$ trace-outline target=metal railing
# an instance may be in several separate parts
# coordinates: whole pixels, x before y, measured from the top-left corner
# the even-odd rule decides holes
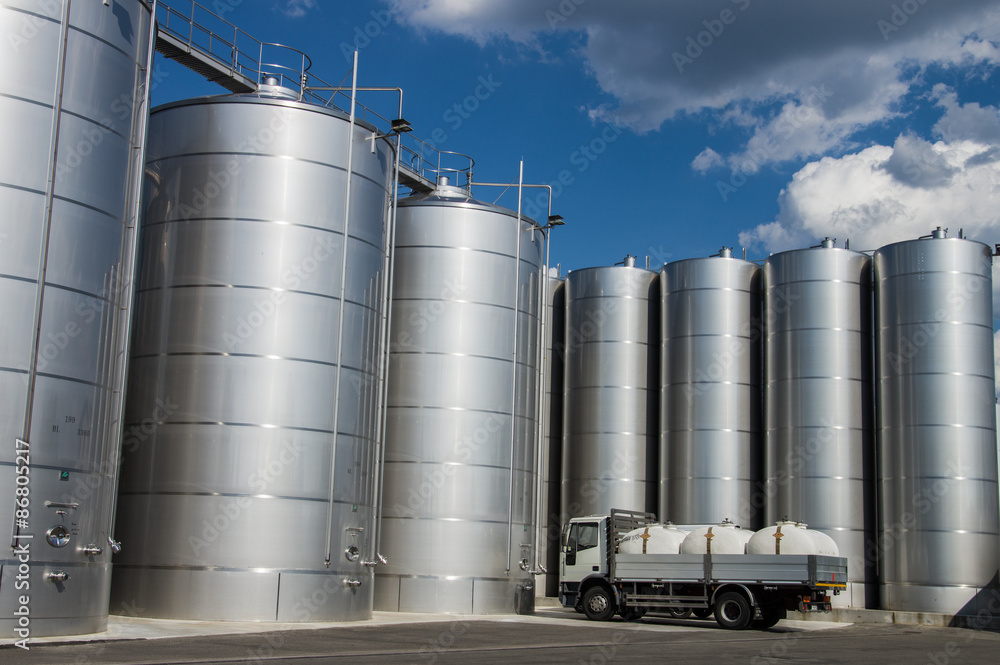
[[[258,85],[268,77],[275,77],[277,85],[295,92],[300,100],[347,112],[351,107],[351,87],[335,87],[309,70],[313,63],[307,54],[293,47],[259,40],[195,0],[161,0],[157,7],[157,29],[186,46],[188,50],[213,60],[219,69]],[[400,163],[411,172],[431,183],[440,175],[450,176],[454,185],[470,189],[474,159],[460,153],[438,149],[434,145],[408,133],[402,135]],[[354,99],[356,118],[376,127],[380,134],[389,134],[393,120]]]

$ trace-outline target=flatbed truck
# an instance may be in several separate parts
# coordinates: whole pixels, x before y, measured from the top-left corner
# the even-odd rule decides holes
[[[575,608],[593,620],[611,620],[616,614],[627,620],[639,620],[648,611],[705,618],[714,613],[717,623],[725,629],[769,628],[785,617],[788,610],[810,611],[831,611],[830,596],[847,587],[847,558],[820,555],[752,554],[626,554],[618,553],[618,544],[627,532],[657,523],[654,514],[614,509],[607,515],[574,518],[564,527],[560,560],[560,601],[563,606]]]

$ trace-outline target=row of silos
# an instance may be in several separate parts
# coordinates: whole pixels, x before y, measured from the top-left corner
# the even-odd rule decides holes
[[[637,463],[660,466],[659,516],[677,523],[713,523],[731,517],[753,528],[791,516],[831,535],[849,562],[851,584],[837,604],[917,611],[979,612],[991,598],[983,590],[995,583],[998,561],[997,485],[993,386],[990,257],[986,246],[936,232],[929,237],[880,248],[873,259],[825,241],[817,247],[772,255],[760,267],[722,252],[714,257],[666,264],[660,276],[662,328],[660,446]],[[646,493],[595,493],[594,475],[578,473],[587,463],[608,466],[602,444],[614,449],[613,436],[595,441],[579,434],[571,401],[580,387],[621,385],[623,379],[599,352],[565,373],[562,517],[620,509],[651,510]],[[575,330],[573,275],[567,278],[566,356],[572,359]],[[646,432],[647,418],[616,423],[617,431]],[[599,487],[627,486],[632,477],[609,474]],[[615,404],[615,391],[594,403]],[[578,511],[587,495],[598,499]]]

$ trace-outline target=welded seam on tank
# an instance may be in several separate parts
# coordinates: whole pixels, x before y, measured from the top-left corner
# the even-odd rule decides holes
[[[923,326],[931,326],[939,324],[946,324],[956,326],[967,326],[971,328],[979,328],[987,330],[992,334],[993,330],[991,325],[977,323],[968,321],[923,319],[925,320],[911,321],[904,323],[891,324],[877,328],[877,332],[882,339],[878,347],[895,347],[891,342],[893,336],[886,336],[883,331],[890,330],[903,330],[909,328],[917,328],[922,329]],[[885,337],[890,337],[890,342],[885,341]]]
[[[312,364],[330,367],[337,367],[336,362],[304,358],[281,356],[270,354],[257,354],[222,352],[170,352],[139,354],[131,355],[132,360],[143,359],[173,357],[222,357],[249,358]],[[344,369],[371,376],[377,375],[374,371],[364,369],[343,364]]]
[[[207,497],[246,498],[252,499],[267,500],[302,501],[320,503],[327,503],[327,497],[316,498],[302,496],[257,494],[230,492],[195,492],[173,491],[159,491],[150,490],[146,491],[120,491],[119,494],[123,496],[184,496]],[[353,501],[336,500],[333,502],[343,505],[368,505]]]
[[[103,293],[99,295],[92,292],[68,286],[60,283],[49,281],[47,280],[44,286],[57,290],[77,294],[112,305],[117,305],[117,301],[110,297],[105,297]]]
[[[967,372],[901,372],[897,374],[883,374],[878,377],[879,382],[883,381],[906,377],[926,377],[947,376],[964,377],[982,379],[993,382],[995,377],[991,375],[986,375]]]
[[[457,581],[465,581],[469,580],[474,581],[503,582],[513,582],[520,581],[516,578],[506,577],[505,578],[493,577],[450,575],[442,574],[436,575],[424,574],[426,575],[383,572],[378,571],[377,577],[391,577],[401,579],[419,579],[434,580]]]
[[[172,224],[186,225],[192,222],[244,222],[276,225],[285,228],[299,228],[312,230],[343,238],[343,232],[338,230],[325,227],[282,220],[240,217],[191,217],[180,219],[169,219],[152,222],[143,222],[143,228],[150,228]],[[348,240],[368,246],[377,251],[380,257],[384,258],[385,252],[379,245],[365,238],[355,235],[349,235]]]
[[[713,286],[708,287],[679,287],[675,288],[671,287],[662,296],[664,300],[668,299],[674,294],[705,291],[706,292],[728,292],[744,294],[748,294],[759,298],[758,291],[751,289],[731,287]]]
[[[875,279],[876,286],[882,283],[907,277],[931,275],[968,275],[984,281],[991,281],[991,275],[980,272],[971,272],[964,270],[919,270],[908,272],[894,272],[888,275],[882,274],[878,274]],[[889,269],[879,269],[875,272],[880,273],[890,270]],[[989,251],[984,245],[981,249]],[[933,256],[931,262],[937,261]]]
[[[577,342],[573,341],[567,344],[567,347],[572,348],[578,348],[586,345],[609,344],[616,344],[635,345],[659,347],[658,342],[652,342],[641,340],[629,339],[625,340],[611,339],[601,339],[599,340],[585,340]]]
[[[495,303],[480,301],[449,299],[442,301],[441,297],[428,297],[424,298],[410,297],[399,297],[394,299],[393,303],[403,302],[434,303],[445,302],[448,304],[466,304],[491,308],[510,312],[514,311],[513,307]],[[520,313],[530,316],[537,319],[537,317],[530,314],[524,310],[520,310]]]
[[[508,470],[509,464],[498,465],[494,464],[471,463],[446,461],[420,460],[390,459],[387,456],[386,463],[390,464],[419,465],[444,466],[470,468],[480,468]],[[531,472],[533,467],[515,467],[515,470],[523,472]]]
[[[573,316],[572,312],[576,303],[589,300],[632,300],[648,302],[655,301],[647,296],[637,295],[620,295],[610,294],[608,295],[580,296],[570,295],[568,299],[567,307],[567,313],[566,317],[568,321]]]
[[[125,51],[116,45],[95,34],[86,31],[70,22],[69,29],[103,44],[122,55],[133,65],[132,69],[139,68],[145,68],[145,63],[135,59],[131,54]],[[147,6],[146,14],[149,10]],[[140,26],[142,24],[140,19]]]
[[[285,430],[311,432],[323,434],[338,434],[364,440],[364,437],[343,433],[337,433],[332,430],[296,426],[252,423],[231,422],[219,421],[185,421],[171,420],[155,423],[159,427],[165,427],[181,425],[188,426],[214,426],[237,427],[255,427],[267,429]],[[129,421],[125,425],[140,424]]]
[[[775,290],[780,290],[789,285],[796,284],[816,283],[819,284],[846,284],[852,286],[870,285],[870,282],[857,280],[830,278],[822,279],[800,279],[796,280],[780,279],[767,281],[774,281],[774,284],[765,288],[765,294],[769,294]]]
[[[4,98],[19,101],[43,108],[51,112],[54,106],[50,103],[46,103],[38,100],[23,97],[6,93],[0,92],[0,98]],[[43,194],[45,192],[39,192]]]
[[[505,416],[510,416],[509,412],[505,410],[498,410],[478,409],[462,407],[422,405],[387,405],[388,409],[432,410],[455,411],[473,413],[484,413]]]
[[[103,385],[99,383],[76,378],[71,376],[36,371],[36,376],[55,379],[62,380],[110,391],[112,387],[108,385]]]
[[[61,471],[69,470],[78,474],[82,474],[94,476],[107,476],[107,474],[84,467],[76,467],[64,465],[58,465],[34,464],[30,465],[32,469],[43,469]],[[0,461],[0,466],[14,466],[15,462]]]
[[[158,291],[166,291],[187,289],[214,288],[237,289],[265,291],[281,293],[286,293],[339,301],[339,297],[322,293],[263,286],[228,284],[170,284],[172,285],[155,286],[139,289],[138,293],[150,293]],[[377,311],[375,307],[362,302],[346,299],[345,303],[374,312]]]
[[[278,153],[237,152],[221,151],[213,151],[211,152],[197,152],[172,154],[147,160],[147,166],[157,164],[161,162],[194,157],[219,156],[232,158],[237,157],[267,157],[281,160],[281,162],[294,162],[315,165],[342,172],[346,174],[347,170],[344,166]],[[380,190],[387,193],[387,189],[384,184],[366,175],[355,170],[352,175],[373,185]]]
[[[420,356],[425,355],[429,356],[460,357],[481,359],[499,362],[505,364],[513,364],[512,358],[506,358],[476,354],[455,352],[435,351],[393,351],[392,356]]]
[[[673,429],[661,430],[662,434],[670,433],[689,432],[706,432],[710,433],[715,432],[722,432],[739,434],[744,435],[758,435],[760,432],[756,430],[752,430],[725,428],[671,428]],[[704,445],[697,443],[692,443],[692,445]]]
[[[871,330],[863,329],[818,326],[816,327],[797,327],[767,332],[767,338],[799,332],[826,331],[833,331],[853,335],[857,334],[871,337]]]
[[[62,113],[65,115],[74,117],[98,128],[102,131],[118,136],[132,147],[130,136],[122,134],[117,130],[110,126],[95,120],[87,116],[71,111],[63,109]]]
[[[267,574],[276,573],[287,574],[330,575],[356,576],[358,571],[334,570],[326,567],[313,569],[309,568],[276,568],[249,566],[245,567],[238,567],[203,565],[190,565],[176,564],[172,565],[160,564],[128,563],[115,563],[114,568],[125,568],[141,570],[185,571],[200,572],[208,571],[215,572],[248,572],[256,574]]]
[[[949,476],[927,475],[897,475],[893,474],[882,476],[885,478],[897,481],[919,481],[936,480],[984,483],[996,485],[998,481],[996,477],[990,476],[981,477],[975,476]],[[984,470],[989,473],[989,469]]]
[[[100,214],[123,225],[124,226],[126,222],[123,218],[119,217],[112,213],[78,200],[72,199],[56,194],[53,195],[53,200],[77,206]]]
[[[432,517],[417,516],[395,515],[388,516],[384,514],[383,519],[387,519],[407,521],[424,521],[471,524],[494,524],[507,525],[507,519],[496,520],[448,517],[442,517],[438,516]],[[527,522],[516,522],[515,520],[514,525],[523,525]]]
[[[509,254],[499,251],[480,248],[451,245],[421,245],[411,244],[397,247],[397,253],[399,250],[420,249],[453,250],[483,254],[498,256],[513,260],[517,257],[513,254]],[[530,260],[522,258],[520,263],[526,263],[532,267],[537,268],[537,264],[531,262]]]
[[[794,375],[790,376],[770,379],[766,382],[765,386],[769,386],[781,383],[787,383],[800,380],[823,380],[842,381],[857,382],[871,384],[872,382],[870,378],[862,377],[837,376],[823,375],[810,376],[802,375]]]

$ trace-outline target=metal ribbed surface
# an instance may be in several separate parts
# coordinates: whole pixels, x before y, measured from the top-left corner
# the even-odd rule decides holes
[[[522,558],[533,564],[536,418],[542,234],[510,210],[474,201],[460,188],[440,186],[432,194],[411,196],[400,202],[396,238],[381,549],[390,563],[377,569],[376,610],[464,613],[513,613],[516,585],[531,583],[531,576],[518,565]]]
[[[580,515],[608,514],[612,508],[645,511],[655,509],[657,486],[657,392],[659,321],[659,283],[655,272],[632,267],[622,266],[589,268],[570,272],[566,279],[566,358],[561,509],[563,521]]]
[[[4,34],[4,74],[0,84],[0,117],[7,128],[0,158],[0,301],[3,311],[0,342],[0,538],[11,539],[15,510],[16,439],[30,443],[28,525],[17,529],[25,537],[17,542],[30,546],[30,588],[16,586],[18,563],[7,543],[0,559],[0,634],[13,639],[18,596],[30,597],[30,636],[95,632],[106,629],[110,583],[112,510],[120,432],[120,407],[135,249],[134,221],[138,184],[133,159],[141,145],[145,69],[151,24],[148,4],[134,0],[119,0],[108,7],[99,2],[46,2],[39,0],[5,0],[0,7],[0,34]],[[71,532],[68,545],[58,549],[46,544],[45,531],[59,525]],[[71,577],[59,586],[43,576],[58,570]],[[80,551],[91,544],[102,550],[91,557]],[[46,501],[72,505],[64,508],[44,506]]]
[[[563,395],[565,344],[565,279],[550,276],[547,283],[548,293],[544,366],[543,373],[545,396],[542,412],[542,429],[543,433],[540,474],[543,480],[540,514],[542,519],[541,528],[542,539],[538,544],[540,560],[549,572],[536,578],[538,596],[558,596],[560,540],[562,523],[560,503],[562,464]]]
[[[766,524],[787,518],[801,521],[833,538],[849,564],[850,589],[833,599],[836,605],[873,608],[877,606],[875,526],[875,489],[872,300],[871,260],[867,255],[831,246],[773,254],[764,263],[765,376]]]
[[[874,253],[876,314],[877,422],[880,480],[879,535],[882,548],[881,604],[884,609],[974,614],[988,606],[984,585],[996,584],[1000,555],[995,419],[991,260],[989,248],[979,243],[955,238],[928,238],[885,246]]]
[[[351,125],[343,114],[311,105],[253,96],[224,96],[185,101],[156,109],[151,118],[142,252],[118,525],[126,545],[115,572],[114,601],[131,603],[144,616],[192,619],[308,621],[370,618],[373,588],[372,569],[346,559],[345,549],[358,546],[361,560],[372,557],[379,331],[392,153],[385,140],[371,144],[371,127]],[[345,217],[349,141],[354,143],[349,217]],[[338,346],[341,285],[344,289],[343,342]],[[323,563],[329,547],[333,553],[329,567]]]
[[[728,518],[751,530],[759,527],[762,516],[751,507],[762,476],[760,333],[761,271],[758,265],[738,259],[715,257],[672,262],[661,273],[663,327],[660,450],[660,518],[682,524],[711,524]]]

